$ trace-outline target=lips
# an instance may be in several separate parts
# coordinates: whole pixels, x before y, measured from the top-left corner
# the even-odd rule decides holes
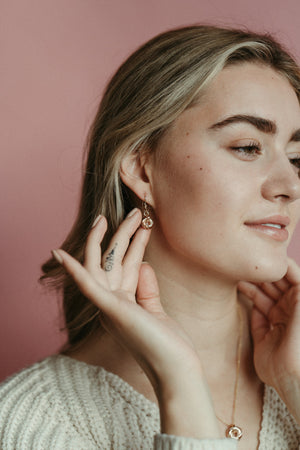
[[[289,236],[288,230],[286,228],[290,223],[289,217],[285,216],[277,215],[273,215],[275,216],[270,216],[265,218],[252,221],[245,222],[246,226],[256,232],[264,234],[266,236],[278,241],[286,241]]]

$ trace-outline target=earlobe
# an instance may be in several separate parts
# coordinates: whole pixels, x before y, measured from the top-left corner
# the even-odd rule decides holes
[[[151,183],[151,175],[150,164],[146,155],[141,155],[138,153],[127,155],[122,161],[120,167],[120,176],[123,183],[130,189],[135,193],[135,195],[143,201],[146,197],[148,202],[152,207],[154,206],[153,201]]]

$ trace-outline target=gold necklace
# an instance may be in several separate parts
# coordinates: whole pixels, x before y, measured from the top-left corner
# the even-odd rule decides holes
[[[226,423],[221,419],[217,416],[216,416],[219,421],[223,423],[226,427],[225,434],[227,438],[231,438],[236,440],[240,440],[243,435],[243,431],[239,426],[235,425],[235,417],[236,403],[238,387],[241,358],[242,343],[243,331],[243,319],[241,309],[239,303],[237,307],[238,308],[239,322],[239,334],[237,344],[237,350],[236,355],[237,353],[236,364],[236,375],[234,389],[233,405],[232,410],[231,424]]]

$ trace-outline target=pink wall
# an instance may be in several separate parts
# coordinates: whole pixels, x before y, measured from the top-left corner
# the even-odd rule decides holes
[[[43,293],[37,282],[40,264],[48,257],[51,248],[59,246],[74,219],[81,176],[81,157],[84,138],[106,80],[123,59],[137,46],[155,34],[168,28],[198,22],[210,22],[229,25],[247,26],[255,30],[275,32],[280,39],[300,57],[299,27],[300,0],[285,0],[284,4],[274,0],[183,0],[47,0],[1,0],[1,63],[1,92],[0,115],[2,148],[0,169],[1,195],[1,250],[0,379],[34,361],[57,350],[63,339],[58,330],[60,325],[56,296]],[[300,263],[300,229],[294,238],[290,252]]]

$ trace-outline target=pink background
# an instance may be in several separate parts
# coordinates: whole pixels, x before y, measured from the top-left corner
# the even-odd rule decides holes
[[[63,342],[64,336],[59,331],[61,323],[57,298],[42,291],[37,282],[40,264],[50,255],[50,249],[59,246],[74,220],[81,177],[81,162],[84,139],[106,81],[124,58],[142,42],[168,28],[199,22],[210,22],[222,25],[247,26],[254,30],[272,32],[300,58],[299,20],[300,6],[299,0],[255,0],[249,1],[235,0],[24,0],[1,0],[0,49],[1,96],[0,109],[1,139],[2,143],[0,171],[1,250],[0,361],[0,380],[18,369],[56,351]],[[299,261],[300,229],[297,230],[289,253]]]

